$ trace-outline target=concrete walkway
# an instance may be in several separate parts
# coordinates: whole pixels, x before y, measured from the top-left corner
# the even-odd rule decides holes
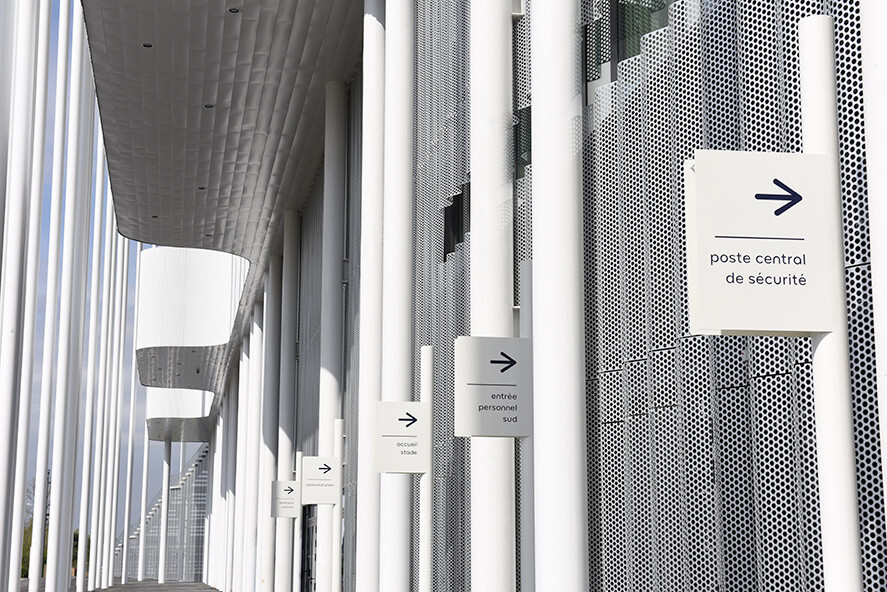
[[[214,588],[199,582],[168,582],[164,584],[159,584],[155,581],[151,580],[147,580],[142,582],[130,581],[124,586],[119,583],[119,579],[115,579],[115,584],[110,588],[105,589],[117,592],[216,592]],[[27,592],[28,586],[28,579],[21,579],[20,592]],[[69,592],[74,592],[76,588],[76,582],[73,577],[70,583]],[[39,590],[43,590],[42,582]]]

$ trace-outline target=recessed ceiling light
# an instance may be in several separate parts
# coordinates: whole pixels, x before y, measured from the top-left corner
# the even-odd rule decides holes
[[[208,109],[211,109],[215,106],[212,104],[205,104],[204,107]]]
[[[237,8],[230,8],[228,9],[230,13],[235,14],[239,13],[241,11]]]
[[[157,215],[152,215],[152,219],[157,219],[160,217]]]
[[[211,237],[213,236],[212,233],[209,233],[205,234],[205,237]]]
[[[206,187],[204,186],[199,186],[198,189],[202,191],[206,189]]]
[[[145,48],[151,48],[154,46],[150,43],[144,43],[141,45]]]

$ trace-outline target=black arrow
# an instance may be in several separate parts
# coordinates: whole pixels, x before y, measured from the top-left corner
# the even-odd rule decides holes
[[[325,463],[322,467],[318,468],[325,474],[326,474],[333,469],[328,465]]]
[[[504,352],[500,352],[500,355],[504,356],[505,360],[490,360],[490,364],[500,364],[504,367],[500,369],[500,373],[503,373],[510,369],[517,364],[517,361],[512,358]]]
[[[775,200],[788,202],[775,210],[774,214],[778,216],[784,213],[794,206],[802,201],[802,196],[782,182],[777,179],[773,179],[774,184],[789,194],[765,194],[761,193],[754,195],[757,200]]]
[[[292,487],[288,486],[284,491],[288,494],[291,494],[294,490]]]
[[[398,420],[404,422],[408,422],[405,427],[409,428],[410,427],[415,423],[417,422],[417,418],[414,417],[411,413],[407,412],[406,413],[407,417],[403,418],[399,418]]]

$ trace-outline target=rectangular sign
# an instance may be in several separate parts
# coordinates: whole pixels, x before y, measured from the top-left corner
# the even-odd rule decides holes
[[[415,402],[386,402],[377,402],[375,419],[376,435],[376,449],[375,453],[376,471],[380,473],[425,473],[431,471],[431,407],[429,403]]]
[[[301,494],[301,485],[299,481],[273,481],[271,491],[272,498],[271,511],[272,518],[294,518],[297,520],[301,518],[302,511]]]
[[[685,184],[690,332],[697,334],[801,335],[834,330],[840,320],[841,302],[836,302],[834,284],[843,281],[843,252],[837,182],[825,156],[812,154],[741,152],[697,150],[695,160],[685,163]]]
[[[532,340],[523,338],[459,337],[455,340],[455,404],[454,435],[461,436],[525,437],[532,435]]]
[[[302,460],[302,505],[321,504],[341,504],[342,480],[342,470],[341,461],[335,457],[304,456]]]

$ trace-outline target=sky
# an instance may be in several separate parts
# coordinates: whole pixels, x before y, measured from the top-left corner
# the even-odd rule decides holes
[[[57,61],[58,0],[53,0],[47,111],[46,140],[40,246],[40,266],[36,313],[36,327],[30,428],[28,450],[28,484],[33,480],[36,470],[40,408],[41,379],[44,365],[43,354],[47,283],[52,167],[53,131]],[[133,348],[133,323],[135,308],[135,293],[136,243],[131,243],[130,254],[123,375],[124,389],[122,396],[121,445],[118,494],[119,508],[116,533],[120,534],[123,524],[127,447],[129,439],[130,396]],[[145,400],[145,388],[138,384],[136,395],[134,433],[132,515],[131,522],[138,523],[142,470]],[[161,442],[151,442],[149,449],[150,454],[148,488],[147,494],[149,502],[160,489],[163,446]],[[94,320],[89,318],[90,301],[88,292],[86,296],[86,319],[83,336],[83,365],[81,395],[86,391],[87,350],[86,343],[90,324]],[[79,508],[82,442],[78,442],[77,457],[77,482],[75,488],[75,509]],[[90,213],[90,256],[92,249],[92,241],[97,240],[92,231],[94,211]],[[188,444],[185,451],[187,458],[197,449],[198,445]],[[85,402],[81,400],[80,427],[84,425]],[[48,360],[54,377],[58,360]],[[174,443],[172,453],[175,460],[179,455],[178,444]],[[173,460],[173,473],[177,468],[177,463]],[[91,279],[87,278],[87,292]],[[88,268],[92,269],[91,255]]]

